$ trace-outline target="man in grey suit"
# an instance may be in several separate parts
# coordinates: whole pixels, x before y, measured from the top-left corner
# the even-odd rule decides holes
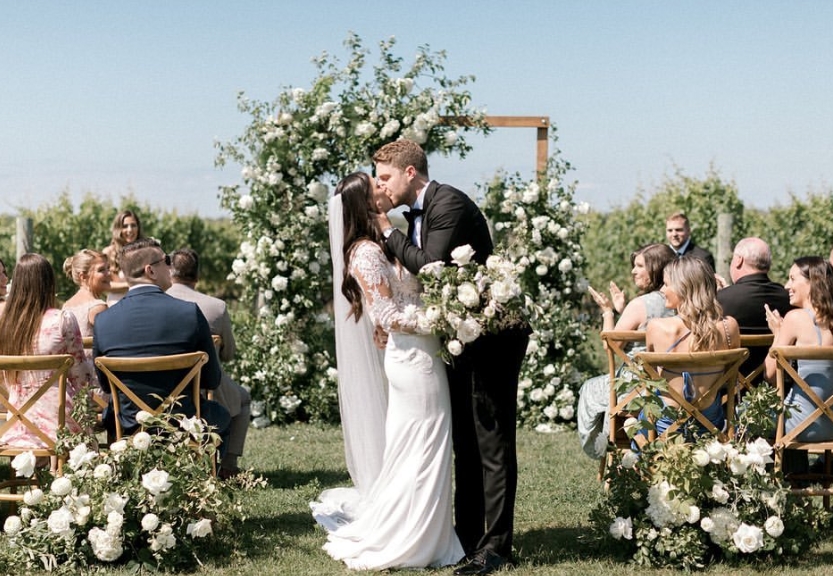
[[[179,299],[195,303],[206,317],[212,334],[220,336],[221,340],[219,351],[220,360],[226,362],[233,359],[236,349],[231,322],[226,305],[222,300],[197,291],[195,287],[199,279],[199,256],[194,250],[186,248],[174,251],[171,255],[171,278],[172,284],[166,293]],[[251,397],[249,391],[235,382],[223,370],[219,387],[215,391],[215,400],[227,409],[231,417],[228,446],[220,464],[219,476],[224,479],[239,474],[238,458],[242,455],[251,417]]]

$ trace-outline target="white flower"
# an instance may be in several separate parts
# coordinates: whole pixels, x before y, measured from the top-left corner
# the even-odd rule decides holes
[[[721,482],[716,481],[712,488],[711,497],[716,501],[721,504],[725,504],[728,500],[730,495]]]
[[[482,312],[485,317],[489,318],[493,318],[496,314],[496,309],[493,305],[492,302],[485,307],[484,308]]]
[[[97,479],[104,479],[110,477],[112,474],[112,467],[108,464],[103,463],[96,466],[93,471],[93,477]]]
[[[464,344],[472,342],[478,338],[481,334],[482,328],[475,318],[468,317],[459,324],[456,331],[457,339]]]
[[[534,388],[530,393],[530,400],[537,403],[541,402],[547,398],[544,392],[541,388]]]
[[[395,134],[399,130],[400,126],[400,122],[396,119],[392,119],[386,123],[383,127],[380,132],[380,136],[382,139],[386,139]]]
[[[641,422],[637,418],[633,417],[628,417],[623,424],[623,428],[627,435],[631,437],[637,433],[642,427]]]
[[[549,270],[547,266],[543,264],[539,264],[536,268],[535,271],[538,276],[545,276],[548,272]]]
[[[463,349],[463,344],[459,340],[453,339],[447,343],[447,348],[450,353],[454,356],[458,356],[462,353]]]
[[[567,273],[573,269],[573,265],[572,261],[568,258],[564,258],[559,262],[558,267],[559,271],[563,273]]]
[[[157,515],[152,513],[148,513],[143,516],[141,521],[141,525],[143,530],[148,532],[152,532],[158,527],[159,523],[159,519]]]
[[[535,183],[531,183],[523,192],[522,197],[522,201],[527,204],[536,202],[540,195],[540,187]]]
[[[745,455],[741,454],[735,454],[729,462],[729,467],[734,475],[739,476],[745,474],[748,468],[748,463]]]
[[[276,292],[280,292],[286,289],[288,285],[288,280],[285,276],[277,275],[272,279],[271,286]]]
[[[700,519],[700,509],[695,505],[690,505],[686,517],[686,522],[690,524],[696,524]]]
[[[108,529],[112,527],[116,531],[120,530],[123,525],[124,521],[123,515],[115,511],[111,511],[107,516]]]
[[[710,533],[714,531],[715,525],[714,521],[709,517],[705,517],[700,520],[700,526],[705,532]]]
[[[692,452],[692,458],[695,464],[699,467],[704,467],[710,463],[711,459],[709,455],[704,449],[698,449]]]
[[[444,261],[435,261],[426,264],[419,270],[420,274],[424,274],[431,275],[437,278],[440,278],[444,265]]]
[[[520,288],[512,279],[505,279],[494,282],[491,287],[491,295],[497,302],[503,304],[508,302],[512,298],[516,296],[520,293]]]
[[[50,489],[52,493],[58,496],[65,496],[69,494],[72,490],[72,482],[67,476],[62,476],[55,479],[52,483]]]
[[[571,405],[566,405],[562,407],[559,411],[559,415],[562,419],[567,420],[571,420],[574,415],[574,407],[570,404]]]
[[[279,400],[279,404],[286,414],[290,414],[294,413],[301,404],[301,400],[297,396],[293,395],[283,395]]]
[[[150,493],[155,496],[156,496],[169,489],[173,485],[168,481],[169,477],[169,474],[163,470],[159,470],[158,468],[155,468],[149,472],[142,475],[142,486]]]
[[[135,419],[137,423],[144,425],[153,417],[152,414],[144,410],[139,410],[136,415]]]
[[[782,534],[784,530],[784,525],[782,520],[777,516],[770,516],[766,521],[764,527],[766,531],[770,536],[774,538],[778,538]]]
[[[99,559],[106,562],[112,562],[119,559],[123,553],[122,539],[120,535],[114,535],[97,527],[93,527],[88,534],[88,539],[94,554]]]
[[[201,419],[195,416],[186,418],[182,418],[179,425],[182,430],[193,436],[197,436],[202,433],[203,429],[203,423]]]
[[[724,461],[727,455],[727,447],[717,440],[713,440],[705,446],[705,451],[709,454],[711,462],[716,464]]]
[[[172,525],[166,523],[161,526],[157,535],[150,540],[150,546],[152,551],[157,551],[172,548],[176,543],[176,539],[173,533]]]
[[[115,442],[110,445],[110,451],[117,454],[126,451],[128,445],[126,439],[122,439]]]
[[[763,547],[763,531],[757,527],[742,522],[732,536],[733,541],[738,550],[744,553],[752,553]]]
[[[466,308],[473,308],[479,305],[480,301],[480,295],[476,286],[470,282],[462,282],[457,288],[457,298]]]
[[[254,200],[252,196],[248,194],[245,194],[240,196],[238,200],[238,207],[242,210],[248,210],[254,205]],[[138,416],[137,419],[138,422]]]
[[[371,122],[363,121],[356,126],[355,133],[358,136],[368,136],[372,135],[375,131],[375,126]]]
[[[624,468],[629,469],[633,468],[639,460],[639,454],[631,450],[626,450],[622,456],[621,464]]]
[[[79,470],[94,459],[98,453],[88,450],[86,444],[81,443],[71,450],[69,454],[68,463],[74,470]]]
[[[211,520],[207,519],[201,519],[195,523],[189,523],[186,529],[186,534],[195,538],[202,538],[212,534]]]
[[[617,540],[624,538],[624,539],[631,540],[633,536],[633,529],[631,517],[626,518],[616,517],[610,526],[609,529],[610,534]]]
[[[124,514],[124,508],[128,501],[128,497],[115,493],[108,493],[105,497],[103,503],[103,511],[108,514],[113,511]]]
[[[52,511],[47,520],[47,525],[50,531],[55,534],[66,537],[71,536],[73,530],[71,525],[74,519],[72,512],[65,506],[63,506],[56,510]]]
[[[328,186],[318,181],[312,181],[307,186],[307,192],[310,197],[320,203],[326,202],[328,195]]]
[[[425,311],[425,315],[429,322],[435,322],[441,318],[442,310],[437,306],[432,306],[427,307]]]
[[[140,451],[146,451],[150,446],[152,438],[151,438],[150,434],[144,431],[140,431],[132,436],[131,440],[132,446],[136,449]]]
[[[446,146],[453,146],[457,141],[459,136],[457,132],[453,131],[448,131],[444,136],[444,142]]]
[[[36,459],[32,451],[28,451],[17,455],[11,462],[11,466],[15,469],[17,477],[23,477],[27,478],[33,476],[36,463]]]
[[[22,526],[22,522],[19,516],[12,515],[7,517],[4,523],[4,532],[9,535],[12,536],[21,530]]]
[[[466,244],[467,245],[459,246],[451,251],[452,263],[453,263],[460,267],[465,266],[470,263],[473,256],[476,253],[470,245]]]
[[[35,505],[39,503],[43,500],[44,494],[40,488],[34,487],[24,492],[23,496],[23,500],[26,505],[31,506]]]

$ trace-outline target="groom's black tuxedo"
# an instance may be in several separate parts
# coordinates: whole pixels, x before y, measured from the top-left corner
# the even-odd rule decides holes
[[[515,496],[517,483],[516,436],[516,410],[518,377],[528,342],[528,329],[524,327],[481,336],[447,367],[452,407],[452,428],[455,457],[455,529],[468,556],[487,549],[507,559],[511,556]],[[476,204],[460,190],[431,181],[424,195],[421,248],[412,244],[409,237],[396,229],[388,238],[385,244],[409,271],[416,274],[424,264],[440,260],[450,264],[452,250],[468,243],[475,251],[474,259],[482,264],[492,252],[493,245],[486,220]]]

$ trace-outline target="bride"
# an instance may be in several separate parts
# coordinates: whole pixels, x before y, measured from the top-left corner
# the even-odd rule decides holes
[[[341,503],[339,499],[350,499],[343,490],[326,491],[312,507],[316,520],[330,531],[324,550],[353,569],[370,569],[436,567],[455,564],[465,555],[452,525],[450,403],[445,367],[439,358],[439,340],[421,330],[418,322],[421,288],[417,279],[384,250],[370,213],[390,209],[390,201],[376,189],[369,175],[357,171],[340,182],[330,203],[331,238],[342,238],[344,243],[332,242],[333,255],[343,254],[342,291],[350,305],[349,317],[336,314],[336,324],[360,321],[365,314],[389,334],[384,361],[389,386],[383,459],[378,476],[368,491],[359,494],[357,501]],[[373,346],[371,337],[351,342],[360,356]],[[345,414],[349,420],[367,418],[366,413]]]

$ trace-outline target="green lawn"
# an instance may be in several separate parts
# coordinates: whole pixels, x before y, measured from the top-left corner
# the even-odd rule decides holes
[[[251,431],[243,464],[254,468],[268,480],[268,487],[242,495],[247,518],[223,537],[216,552],[205,558],[203,567],[195,566],[195,573],[217,575],[293,575],[308,576],[354,574],[320,550],[326,535],[313,523],[307,504],[324,488],[346,484],[349,480],[344,464],[341,433],[338,428],[294,425]],[[588,513],[600,497],[601,489],[596,479],[597,463],[584,456],[573,432],[545,435],[523,430],[519,435],[520,471],[515,546],[519,565],[511,574],[518,576],[567,574],[573,575],[672,574],[672,570],[648,570],[627,565],[591,534]],[[798,563],[790,566],[754,565],[715,565],[706,570],[707,574],[829,574],[833,563],[833,547],[829,541],[820,549],[816,549]],[[125,568],[110,569],[95,573],[126,575],[131,573]],[[426,572],[442,576],[451,575],[453,568]]]

